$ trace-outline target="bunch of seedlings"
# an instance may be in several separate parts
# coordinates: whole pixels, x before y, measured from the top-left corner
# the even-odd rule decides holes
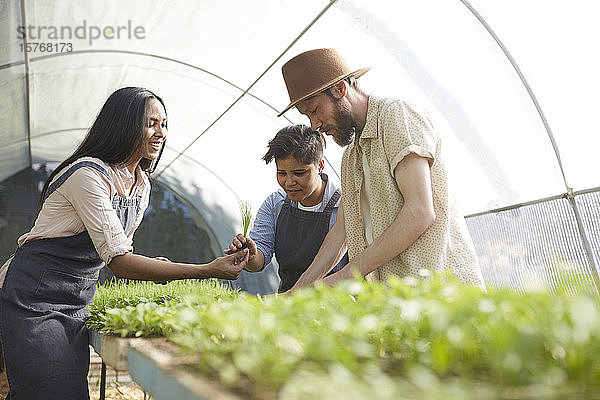
[[[240,210],[241,220],[243,232],[244,237],[246,237],[251,223],[252,217],[252,212],[250,204],[248,202],[240,201]],[[245,241],[242,245],[242,249],[247,248],[247,244]]]

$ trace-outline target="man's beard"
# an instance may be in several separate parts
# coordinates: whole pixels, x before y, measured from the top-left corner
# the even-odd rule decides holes
[[[352,141],[356,131],[356,123],[347,109],[340,105],[338,105],[334,119],[336,124],[335,130],[336,134],[332,136],[334,140],[339,146],[344,147],[350,144]]]

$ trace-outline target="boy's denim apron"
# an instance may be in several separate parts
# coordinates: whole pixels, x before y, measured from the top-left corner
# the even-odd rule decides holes
[[[86,307],[93,299],[100,269],[104,266],[87,232],[87,230],[73,236],[33,240],[18,247],[8,270],[0,295],[0,330],[6,364],[6,370],[10,388],[8,399],[14,400],[25,399],[29,400],[44,399],[79,400],[89,398],[87,378],[89,362],[88,331],[84,322],[89,313]],[[126,232],[132,228],[140,208],[143,191],[138,187],[137,194],[128,200],[115,194],[112,204]],[[91,161],[83,161],[73,165],[48,188],[45,199],[72,175],[79,168],[91,166],[110,178],[107,171],[101,166]]]

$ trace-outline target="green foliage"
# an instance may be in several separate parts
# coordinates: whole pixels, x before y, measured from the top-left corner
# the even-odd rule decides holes
[[[225,386],[244,391],[252,398],[319,399],[371,398],[462,399],[498,398],[525,399],[589,399],[598,393],[600,376],[600,314],[596,299],[588,296],[559,296],[544,292],[520,295],[507,290],[491,290],[485,293],[474,287],[463,286],[444,274],[420,280],[412,278],[390,280],[385,284],[360,280],[345,281],[334,287],[318,287],[302,289],[289,296],[275,295],[263,298],[219,293],[208,294],[198,291],[182,297],[181,302],[158,305],[140,304],[134,310],[128,304],[115,333],[135,317],[128,335],[144,334],[145,330],[141,321],[164,326],[161,333],[180,346],[183,353],[196,359],[189,364],[206,375],[220,379]]]
[[[240,204],[240,209],[241,219],[243,230],[243,235],[246,236],[249,228],[252,217],[252,213],[250,203],[241,201]]]
[[[172,281],[164,285],[146,281],[131,281],[127,283],[120,281],[111,281],[97,288],[93,303],[88,306],[91,315],[86,322],[89,327],[103,333],[115,334],[123,337],[140,336],[164,336],[166,332],[172,329],[170,318],[175,315],[175,309],[185,306],[184,297],[190,295],[195,295],[209,303],[219,299],[237,296],[237,292],[233,291],[217,280],[210,279],[201,281],[193,280],[182,280]]]

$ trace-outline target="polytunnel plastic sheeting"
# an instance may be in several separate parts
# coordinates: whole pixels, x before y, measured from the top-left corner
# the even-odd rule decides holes
[[[585,230],[586,235],[589,239],[591,250],[591,256],[595,257],[594,261],[596,265],[600,265],[600,260],[598,259],[600,256],[600,222],[598,219],[598,210],[600,210],[600,192],[591,192],[589,193],[584,193],[574,199],[582,216],[582,225],[581,229]]]
[[[557,0],[547,1],[528,1],[510,0],[501,2],[476,0],[470,2],[493,28],[514,57],[536,96],[547,118],[558,145],[568,182],[574,189],[580,190],[599,186],[600,181],[594,167],[600,140],[594,116],[600,107],[600,80],[597,75],[600,68],[600,52],[593,50],[598,47],[600,35],[600,2],[593,0],[582,0],[566,2]]]
[[[160,59],[154,59],[150,56],[106,53],[96,53],[54,57],[33,62],[30,67],[32,94],[32,137],[74,127],[89,127],[106,98],[114,91],[113,86],[117,87],[136,85],[143,85],[151,87],[165,100],[169,122],[169,133],[167,145],[177,151],[182,151],[196,136],[209,127],[222,111],[240,95],[241,91],[210,74],[175,63]],[[118,77],[113,73],[118,70]]]
[[[22,25],[20,7],[24,3],[26,26],[34,26],[29,42],[48,38],[48,27],[56,27],[59,40],[71,43],[74,51],[107,50],[127,51],[154,55],[203,68],[224,77],[240,87],[248,87],[269,64],[293,39],[305,26],[307,20],[314,17],[327,2],[321,1],[250,1],[171,1],[155,2],[144,0],[127,1],[109,0],[100,2],[87,0],[74,3],[69,0],[47,2],[3,0],[1,4],[3,13],[9,14],[5,43],[10,41],[10,54],[5,61],[10,62],[22,60],[22,54],[19,50],[20,41],[17,37],[17,28]],[[96,28],[101,30],[100,38],[93,38],[97,33]],[[104,28],[109,28],[108,34],[103,37]],[[62,27],[71,28],[71,37],[68,30]],[[46,27],[39,32],[37,27]]]
[[[185,153],[185,157],[192,159],[205,166],[218,175],[222,182],[222,186],[227,187],[230,191],[229,195],[235,203],[239,201],[249,202],[253,205],[259,205],[272,191],[277,190],[276,171],[275,162],[268,165],[261,158],[268,149],[267,143],[281,127],[275,117],[269,113],[269,109],[262,103],[251,97],[245,96],[242,100],[238,101],[231,110],[211,126],[210,130],[188,148]],[[175,168],[161,162],[156,174],[159,178],[165,173]],[[330,168],[326,168],[325,172],[331,176],[338,186],[340,181]],[[238,211],[238,206],[231,206],[232,211]],[[251,120],[255,123],[248,124],[243,121]],[[259,207],[253,206],[254,214]]]
[[[154,90],[166,101],[169,118],[169,137],[156,176],[196,207],[210,228],[216,252],[240,229],[237,200],[250,200],[255,211],[267,194],[276,187],[273,168],[260,160],[268,141],[284,124],[309,122],[294,109],[281,118],[275,116],[289,102],[281,74],[281,65],[299,52],[318,47],[338,47],[353,67],[373,67],[359,81],[365,90],[378,95],[405,98],[427,108],[446,148],[456,193],[465,215],[567,192],[557,157],[560,153],[567,184],[577,191],[600,186],[593,160],[600,141],[595,119],[600,89],[600,53],[593,51],[600,36],[600,3],[592,0],[560,1],[535,0],[494,2],[475,0],[369,1],[285,0],[225,1],[66,1],[0,0],[0,105],[4,111],[0,117],[0,178],[4,179],[34,162],[59,161],[72,151],[110,93],[124,85],[142,85]],[[24,52],[27,42],[70,43],[73,52]],[[342,151],[331,139],[327,144],[328,173],[337,183]],[[47,39],[51,27],[87,33],[85,38]],[[91,38],[91,27],[106,28],[110,37]],[[26,41],[19,37],[19,26],[34,27]],[[585,214],[591,231],[598,230],[594,212]],[[551,132],[559,153],[552,147]]]
[[[566,191],[550,140],[531,98],[506,56],[482,25],[460,1],[450,2],[425,1],[421,2],[398,2],[392,9],[397,12],[380,12],[389,2],[373,2],[368,5],[358,2],[337,2],[287,53],[295,54],[314,47],[314,43],[340,48],[355,68],[370,64],[373,69],[358,80],[371,93],[406,98],[428,108],[438,130],[444,138],[453,167],[458,197],[465,214],[552,195]],[[260,97],[276,92],[277,82],[282,82],[280,68],[288,58],[284,58],[250,91]],[[293,111],[288,114],[295,121],[306,121]]]
[[[78,129],[67,129],[56,132],[43,133],[31,138],[31,150],[33,163],[44,163],[50,160],[61,160],[66,159],[83,139],[86,133],[86,129],[82,128]],[[52,140],[46,140],[48,135],[52,135]]]
[[[177,159],[168,173],[164,173],[160,180],[177,193],[191,199],[191,203],[197,208],[214,235],[211,239],[216,241],[214,249],[216,254],[220,254],[227,240],[231,240],[239,218],[237,212],[232,214],[231,210],[238,211],[237,199],[231,196],[232,191],[221,178],[208,168],[192,159],[184,156]]]
[[[444,2],[398,3],[388,12],[379,12],[390,7],[389,3],[373,3],[368,8],[359,2],[339,2],[329,9],[287,53],[292,54],[319,45],[340,47],[355,65],[378,61],[371,72],[361,79],[374,92],[392,95],[401,93],[425,103],[433,114],[439,114],[440,129],[448,135],[447,144],[461,159],[460,165],[454,169],[464,212],[472,212],[553,194],[561,190],[561,180],[549,141],[530,100],[503,53],[462,2]],[[233,85],[244,88],[252,82],[251,78],[239,79],[252,71],[255,78],[269,65],[269,56],[258,56],[269,48],[261,45],[254,56],[268,61],[250,62],[250,56],[232,72],[235,62],[223,63],[225,58],[234,59],[241,53],[248,56],[249,48],[232,47],[232,38],[253,36],[257,42],[270,29],[284,31],[280,19],[274,17],[277,10],[264,11],[265,5],[256,2],[251,5],[239,5],[237,11],[250,15],[257,13],[271,24],[250,28],[247,19],[242,23],[237,20],[236,8],[225,13],[215,3],[203,3],[192,10],[172,6],[140,10],[128,3],[121,15],[130,14],[141,21],[157,21],[156,13],[162,13],[165,22],[175,19],[179,22],[166,33],[168,23],[142,24],[147,35],[144,40],[104,41],[102,50],[89,45],[91,51],[135,51],[138,55],[89,54],[87,64],[94,79],[77,76],[87,68],[77,65],[77,55],[68,55],[70,68],[55,70],[75,75],[74,80],[107,88],[113,74],[93,69],[105,67],[119,70],[120,81],[115,86],[134,81],[152,82],[161,87],[173,87],[171,74],[190,80],[191,72],[179,74],[178,69],[202,68],[206,76],[214,72],[223,85],[207,83],[199,93],[213,104],[206,107],[189,106],[203,102],[190,99],[189,90],[170,90],[174,95],[156,89],[165,98],[178,99],[170,109],[188,111],[188,115],[204,115],[207,123],[197,125],[178,114],[170,115],[175,133],[168,143],[171,148],[181,151],[230,104],[219,103],[223,93],[235,96]],[[88,3],[61,11],[54,7],[49,14],[25,1],[28,25],[49,25],[72,26],[95,7]],[[263,99],[275,98],[274,105],[287,103],[278,67],[285,61],[284,56],[251,91]],[[298,29],[307,25],[328,3],[314,2],[294,14]],[[183,38],[189,29],[200,37],[201,51],[192,51],[188,42],[180,46],[165,45],[165,37]],[[227,15],[235,22],[226,34],[214,28],[214,15]],[[30,62],[31,76],[46,79],[45,73],[36,74],[35,65],[49,63],[50,59]],[[165,75],[161,80],[140,71],[154,68]],[[108,3],[98,7],[99,15],[110,16],[112,9]],[[227,43],[228,57],[220,53],[218,42]],[[266,81],[270,93],[261,93],[259,87]],[[89,89],[90,93],[102,93],[101,99],[110,91]],[[289,33],[276,38],[286,37],[290,43],[295,34]],[[65,65],[64,57],[57,57],[56,64]],[[117,67],[106,60],[112,58],[119,60]],[[38,89],[42,99],[49,90]],[[509,154],[511,162],[504,162],[502,157]],[[208,18],[205,24],[190,23]],[[478,193],[472,193],[471,186],[479,187]],[[294,121],[305,121],[294,114]],[[84,39],[73,44],[86,45]],[[253,118],[244,118],[251,125]],[[279,54],[271,53],[272,60]]]
[[[25,85],[23,66],[16,66],[3,69],[0,69],[0,110],[4,110],[0,113],[0,182],[18,172],[26,168],[30,165],[30,155],[28,138],[27,136],[26,97],[23,96]]]
[[[489,287],[509,287],[522,293],[543,288],[575,294],[583,292],[598,295],[599,284],[598,271],[592,261],[580,234],[580,229],[590,229],[589,225],[582,227],[578,224],[570,200],[558,198],[492,213],[471,217],[467,221],[476,249],[485,283]],[[596,192],[581,196],[578,200],[583,205],[598,204],[600,194]],[[594,236],[597,255],[598,228],[596,225]],[[587,215],[588,221],[596,219],[597,215]],[[583,208],[588,212],[592,209],[588,207]]]
[[[22,42],[17,35],[16,28],[21,24],[21,11],[19,2],[15,1],[14,2],[4,0],[0,2],[0,36],[1,40],[0,45],[0,60],[3,65],[9,65],[13,63],[18,63],[23,61],[25,56],[21,46]]]

